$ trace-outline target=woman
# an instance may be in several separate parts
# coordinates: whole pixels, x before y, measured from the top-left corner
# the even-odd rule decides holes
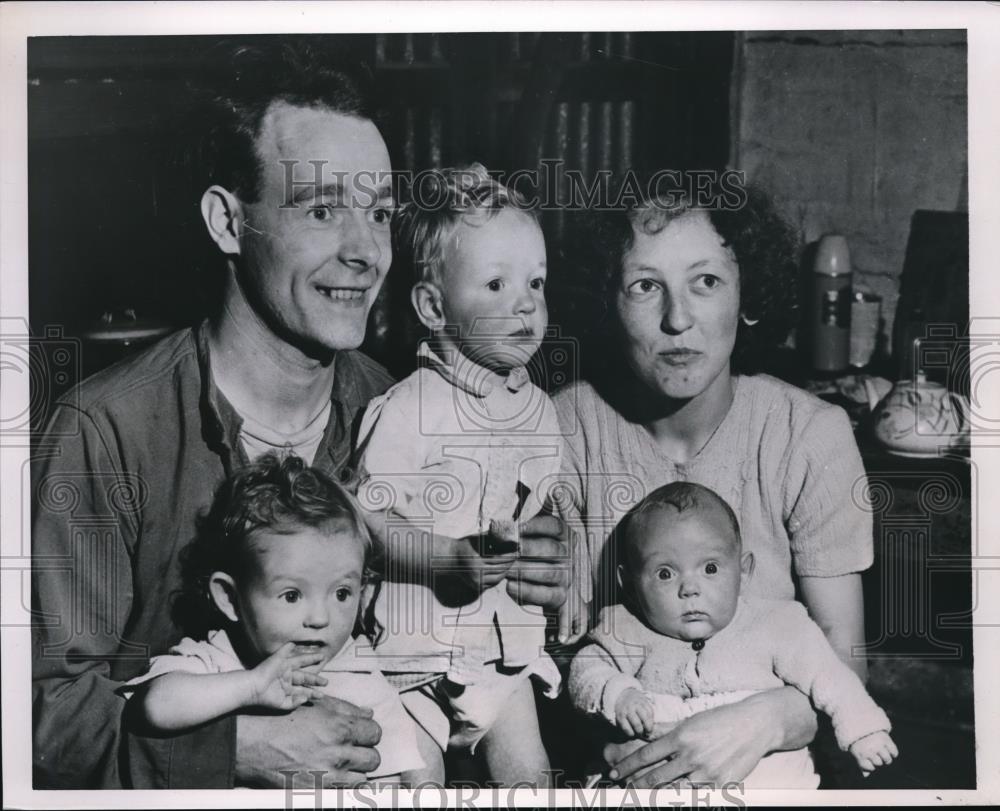
[[[598,233],[600,269],[594,291],[607,303],[606,323],[615,338],[603,368],[554,397],[568,442],[569,518],[581,521],[596,579],[595,609],[614,600],[610,534],[623,515],[649,491],[672,480],[687,479],[708,486],[726,498],[740,519],[746,549],[754,553],[756,566],[747,594],[792,600],[797,592],[840,656],[865,678],[865,659],[852,656],[852,647],[863,642],[863,602],[860,573],[872,563],[871,515],[854,500],[862,492],[865,471],[845,412],[767,375],[753,374],[762,353],[786,338],[794,310],[796,272],[793,237],[761,195],[750,191],[742,205],[694,207],[689,194],[648,200],[606,218]],[[815,733],[815,717],[805,697],[787,687],[694,716],[667,735],[644,746],[607,747],[605,754],[613,776],[647,786],[677,779],[720,783],[742,779],[768,751],[805,746]]]

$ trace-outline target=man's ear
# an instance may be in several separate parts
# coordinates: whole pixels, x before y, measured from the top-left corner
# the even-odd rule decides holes
[[[445,318],[443,310],[441,291],[434,282],[418,282],[411,291],[411,302],[421,322],[429,329],[439,329],[445,326]]]
[[[752,575],[755,565],[755,559],[753,553],[748,551],[741,556],[741,585],[746,583]]]
[[[236,586],[232,577],[224,572],[213,572],[209,581],[209,591],[212,599],[218,610],[232,622],[239,622],[236,599]]]
[[[201,213],[210,236],[224,254],[237,256],[240,252],[239,238],[242,228],[243,211],[241,203],[231,192],[219,185],[213,185],[204,192],[201,201]]]

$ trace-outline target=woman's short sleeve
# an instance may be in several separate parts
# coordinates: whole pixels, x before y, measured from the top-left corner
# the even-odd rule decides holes
[[[873,562],[872,514],[865,504],[866,476],[861,457],[846,413],[838,407],[825,406],[816,412],[793,442],[787,464],[783,495],[794,569],[798,576],[830,577],[863,571]]]

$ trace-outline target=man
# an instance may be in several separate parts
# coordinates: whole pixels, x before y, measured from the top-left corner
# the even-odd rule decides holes
[[[274,48],[242,47],[230,53],[228,86],[215,100],[206,154],[211,183],[202,197],[201,211],[210,236],[225,258],[226,272],[222,308],[199,327],[178,332],[135,358],[92,377],[58,406],[47,431],[61,437],[77,422],[80,429],[33,469],[33,611],[33,695],[35,788],[64,788],[284,786],[285,772],[323,771],[325,785],[352,784],[376,767],[379,730],[368,711],[331,699],[279,716],[244,715],[215,722],[187,735],[157,739],[133,727],[116,687],[143,669],[149,656],[165,653],[182,635],[171,614],[172,597],[180,585],[179,553],[195,534],[197,517],[209,504],[216,485],[235,468],[267,449],[290,449],[347,481],[354,424],[369,400],[393,382],[382,368],[355,350],[364,338],[367,316],[391,262],[389,223],[392,210],[389,157],[360,82],[348,73],[322,65],[310,51],[280,44]],[[553,518],[538,518],[526,533],[527,563],[508,575],[511,593],[523,602],[555,608],[565,600],[563,526]],[[486,566],[471,539],[433,538],[434,554],[448,559],[459,580],[475,591]],[[431,563],[392,546],[386,553],[411,570],[428,570]]]

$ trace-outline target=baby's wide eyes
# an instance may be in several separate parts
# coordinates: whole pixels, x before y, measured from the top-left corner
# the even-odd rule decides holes
[[[672,576],[670,570],[665,568],[660,568],[656,573],[659,580],[665,581],[670,580]]]
[[[715,574],[719,571],[717,563],[708,563],[705,567],[705,572],[710,575]]]
[[[278,598],[290,604],[297,602],[300,599],[301,595],[299,591],[293,589],[281,593]]]
[[[350,598],[351,594],[351,589],[344,587],[337,589],[336,594],[338,601],[342,602],[346,602]]]

